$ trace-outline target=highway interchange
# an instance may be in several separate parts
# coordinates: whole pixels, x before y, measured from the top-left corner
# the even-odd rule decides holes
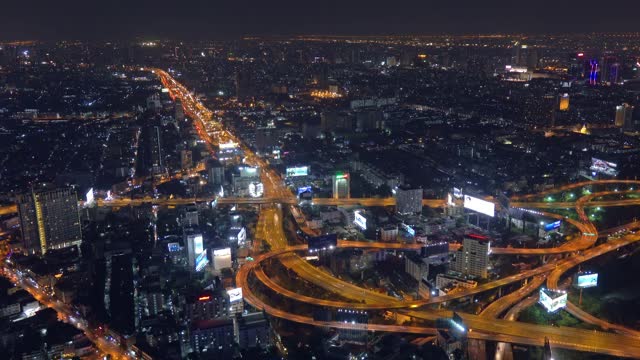
[[[304,231],[312,233],[305,225],[297,199],[285,185],[278,173],[215,120],[216,115],[195,98],[189,91],[166,72],[159,69],[148,69],[158,76],[173,99],[180,99],[187,115],[194,119],[200,136],[212,147],[221,143],[235,142],[244,150],[246,164],[260,168],[265,191],[264,197],[256,199],[238,198],[218,198],[217,204],[261,204],[258,237],[270,245],[270,251],[257,255],[238,270],[235,284],[243,289],[244,300],[256,308],[261,309],[273,316],[304,324],[341,328],[354,326],[340,322],[317,321],[309,316],[285,311],[270,303],[268,297],[254,291],[251,284],[257,280],[276,294],[299,302],[320,306],[369,310],[392,310],[413,318],[431,321],[452,315],[449,311],[436,309],[431,305],[471,296],[518,282],[527,282],[519,289],[500,298],[489,305],[479,314],[460,314],[469,328],[468,337],[472,339],[498,341],[500,357],[505,357],[504,350],[510,343],[541,346],[546,336],[553,347],[635,358],[640,358],[640,332],[599,319],[583,311],[576,304],[568,303],[566,310],[579,319],[617,333],[514,322],[518,311],[536,302],[530,294],[544,284],[551,289],[556,289],[561,277],[571,269],[586,261],[621,248],[640,240],[640,235],[629,234],[597,244],[599,232],[583,211],[585,207],[627,206],[640,205],[640,198],[605,200],[606,196],[640,194],[633,186],[640,187],[640,180],[606,180],[575,183],[537,193],[513,197],[510,206],[534,211],[541,216],[562,220],[576,228],[578,234],[563,245],[553,248],[491,248],[491,255],[547,256],[546,263],[536,268],[447,295],[418,300],[400,300],[341,280],[311,264],[299,255],[307,252],[307,245],[290,245],[283,228],[283,206],[287,206],[296,218]],[[267,275],[264,265],[276,259],[303,279],[346,301],[320,299],[302,295],[288,289]],[[193,199],[129,199],[97,200],[97,206],[121,207],[148,204],[174,206],[216,200],[214,197]],[[394,206],[396,200],[392,198],[373,199],[313,199],[312,203],[318,205]],[[435,334],[436,329],[428,327],[368,323],[365,328],[370,331],[384,331],[428,335]],[[389,249],[416,250],[418,244],[343,241],[338,244],[338,248]],[[547,196],[594,186],[620,186],[620,189],[595,192],[572,201],[545,201]],[[84,326],[76,325],[91,334],[90,338],[108,353],[124,358],[128,355],[112,348]],[[573,209],[577,212],[579,220],[540,210]],[[424,206],[439,207],[445,205],[445,200],[425,199]],[[15,206],[0,207],[0,215],[15,212]],[[47,303],[61,313],[70,316],[65,309],[53,303]],[[39,293],[37,297],[42,303],[48,301]],[[639,225],[634,222],[627,227],[635,229]]]

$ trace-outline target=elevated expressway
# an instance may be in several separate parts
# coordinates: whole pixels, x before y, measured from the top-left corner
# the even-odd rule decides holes
[[[573,349],[599,352],[621,356],[640,357],[640,346],[635,340],[624,335],[606,334],[595,334],[591,332],[577,329],[559,329],[552,327],[508,322],[500,323],[505,320],[485,319],[478,316],[464,314],[465,319],[474,331],[469,333],[469,338],[474,338],[537,345],[541,345],[545,336],[555,345]],[[300,273],[306,274],[305,278],[315,278],[314,284],[325,284],[340,295],[371,306],[395,307],[397,302],[410,309],[433,303],[450,300],[448,295],[431,299],[412,302],[401,302],[395,299],[391,300],[385,295],[372,292],[338,280],[312,266],[292,253],[307,249],[304,245],[289,247],[281,239],[273,243],[271,252],[257,256],[255,260],[244,265],[237,273],[237,285],[243,288],[245,300],[256,307],[264,310],[273,315],[295,321],[320,326],[342,327],[342,324],[333,322],[316,322],[311,318],[285,312],[267,304],[251,290],[248,281],[249,274],[266,259],[277,256],[284,258],[283,263]],[[516,249],[492,250],[497,254],[548,254],[552,251],[567,253],[585,249],[593,245],[597,239],[597,231],[591,223],[566,219],[581,231],[580,237],[561,250],[539,249]],[[209,111],[166,73],[156,69],[155,72],[159,75],[174,97],[180,97],[189,113],[202,123],[205,128],[210,127],[212,112]],[[264,161],[256,156],[243,146],[249,163],[255,164],[262,167],[267,197],[281,197],[281,203],[287,204],[292,197],[289,191],[284,187],[280,178]],[[480,286],[478,288],[488,285],[488,289],[502,282],[508,283],[550,272],[557,264],[549,263],[536,269]],[[410,332],[424,334],[433,333],[433,329],[429,328],[374,324],[367,324],[368,330]],[[273,217],[275,223],[280,222],[277,226],[272,227],[275,234],[271,239],[284,237],[277,228],[283,227],[277,211],[273,213],[262,212],[264,216]],[[428,310],[418,311],[408,310],[418,317],[425,316],[431,319],[441,315]],[[555,189],[549,193],[582,186],[599,184],[593,181]],[[365,247],[388,246],[390,244],[370,243],[360,244],[348,243],[350,247]],[[367,203],[385,206],[394,204],[387,199],[377,199]],[[336,302],[342,307],[351,307],[353,302]],[[236,140],[233,136],[227,132],[223,132],[226,139]],[[317,305],[320,299],[304,299]],[[537,195],[525,196],[521,200],[530,200]],[[301,297],[301,295],[288,293],[292,297]],[[331,200],[320,200],[327,204]],[[364,200],[360,200],[357,204],[364,204]],[[276,282],[266,282],[273,286]],[[629,181],[631,185],[639,182]],[[221,133],[221,126],[216,125]],[[348,244],[340,243],[343,247]]]

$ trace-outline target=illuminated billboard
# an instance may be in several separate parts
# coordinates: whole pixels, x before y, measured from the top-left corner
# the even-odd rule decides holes
[[[197,256],[195,264],[195,271],[199,272],[200,271],[204,269],[209,262],[207,257],[206,252],[202,252]]]
[[[579,274],[575,285],[579,288],[587,288],[596,287],[598,282],[598,273],[591,273],[587,274]]]
[[[167,244],[168,250],[170,252],[175,252],[180,251],[181,248],[179,243],[175,242],[172,242]]]
[[[197,256],[198,255],[204,252],[203,242],[203,238],[202,235],[198,235],[196,236],[195,236],[193,241],[194,243],[194,252]]]
[[[224,249],[219,249],[213,250],[213,256],[216,257],[231,256],[231,249],[229,248],[222,248]]]
[[[403,223],[402,226],[410,236],[415,236],[415,232],[416,233],[414,228],[408,225]]]
[[[235,288],[227,290],[227,293],[229,297],[229,302],[232,303],[237,301],[242,300],[243,297],[242,292],[242,288]]]
[[[92,188],[90,188],[88,192],[86,194],[86,200],[85,205],[92,205],[94,201],[94,189]]]
[[[213,250],[213,269],[219,270],[225,268],[230,268],[232,265],[231,252],[231,248],[225,248],[221,249],[217,249]]]
[[[544,228],[544,230],[548,232],[556,229],[560,228],[561,224],[561,220],[559,220],[545,225]]]
[[[366,221],[367,223],[367,221],[365,217],[361,215],[359,211],[355,211],[357,212],[354,212],[354,224],[358,226],[360,229],[365,230],[367,229]]]
[[[224,150],[234,149],[238,147],[238,144],[231,141],[227,143],[223,143],[219,144],[219,149]]]
[[[301,166],[299,167],[290,167],[286,168],[286,177],[292,177],[305,176],[309,175],[309,167],[307,166]]]
[[[260,182],[253,182],[249,184],[249,195],[252,197],[261,197],[264,193],[264,185]]]
[[[453,193],[454,197],[458,198],[462,198],[463,194],[462,195],[462,190],[458,188],[453,187],[455,188],[453,188]]]
[[[610,176],[617,176],[618,174],[617,165],[618,164],[595,158],[592,158],[592,163],[590,169],[595,172],[603,174]]]
[[[302,186],[304,187],[299,187],[297,190],[297,194],[298,196],[306,192],[312,192],[312,187],[310,186]]]
[[[464,195],[464,208],[484,214],[493,218],[495,214],[495,203],[487,201],[474,197],[468,195]]]
[[[545,307],[548,312],[554,312],[560,309],[565,307],[567,302],[567,293],[565,292],[552,291],[547,289],[541,288],[539,295],[539,303]]]
[[[245,166],[239,168],[241,177],[254,177],[258,176],[258,168],[256,167],[251,167]]]

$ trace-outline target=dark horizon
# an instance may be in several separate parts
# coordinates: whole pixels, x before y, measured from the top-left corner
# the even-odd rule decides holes
[[[579,4],[571,4],[543,1],[527,8],[524,3],[496,1],[489,4],[466,0],[457,2],[455,6],[445,3],[430,4],[413,0],[398,4],[380,1],[354,1],[348,2],[326,1],[321,4],[304,4],[287,0],[277,5],[252,0],[242,3],[229,2],[218,4],[201,1],[174,2],[163,0],[153,2],[144,0],[133,3],[115,1],[101,4],[88,4],[75,0],[67,1],[65,5],[40,0],[6,4],[0,18],[0,37],[5,40],[14,39],[58,40],[71,39],[85,40],[98,39],[166,38],[177,39],[227,39],[248,36],[266,36],[294,34],[317,34],[354,36],[400,34],[414,35],[445,34],[493,34],[498,33],[521,34],[545,34],[611,32],[637,32],[636,14],[640,11],[640,4],[631,2],[612,11],[601,11],[601,4],[594,1],[584,1]]]

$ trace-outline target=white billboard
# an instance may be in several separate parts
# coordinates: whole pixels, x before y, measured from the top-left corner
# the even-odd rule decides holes
[[[366,222],[367,222],[365,217],[361,215],[359,211],[355,211],[357,212],[354,212],[354,224],[356,225],[363,230],[366,230],[367,227]]]
[[[92,188],[90,188],[88,192],[86,194],[86,200],[85,205],[87,205],[88,206],[93,204],[95,198],[94,197],[94,189]]]
[[[242,292],[242,288],[235,288],[227,290],[227,295],[228,293],[230,303],[236,302],[237,301],[242,300],[243,296]]]
[[[494,218],[495,214],[495,203],[487,201],[474,197],[468,195],[464,195],[464,208],[484,214]]]
[[[231,248],[224,248],[222,249],[217,249],[213,250],[213,265],[214,269],[219,270],[226,268],[230,268],[232,263],[231,258]]]
[[[598,283],[598,273],[592,273],[588,274],[582,274],[578,275],[577,280],[576,286],[579,288],[585,288],[596,287]]]
[[[227,143],[220,143],[219,145],[219,149],[223,149],[227,150],[230,149],[234,149],[238,147],[238,144],[231,141]]]
[[[567,302],[567,294],[558,292],[549,291],[545,289],[540,289],[539,298],[539,303],[543,305],[547,310],[549,312],[554,312],[557,310],[565,307]]]
[[[286,168],[286,177],[288,177],[307,176],[309,173],[309,167],[307,166],[302,166],[298,167],[290,167]]]
[[[264,193],[264,185],[260,182],[253,182],[249,184],[249,193],[251,197],[261,197]]]
[[[198,235],[194,237],[194,253],[197,255],[201,254],[204,250],[203,243],[203,239],[202,235]]]

